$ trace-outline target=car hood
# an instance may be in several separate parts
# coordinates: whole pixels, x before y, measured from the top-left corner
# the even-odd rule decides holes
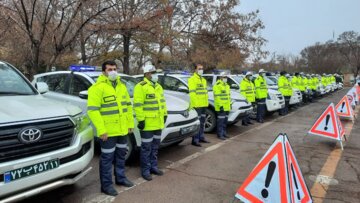
[[[184,111],[188,109],[189,109],[189,103],[185,101],[174,96],[170,95],[166,93],[164,95],[165,97],[167,109],[169,111]]]
[[[29,95],[25,96],[0,96],[0,124],[32,120],[65,116],[73,116],[77,114],[81,113],[81,109],[75,106],[60,102],[56,102],[56,101],[45,98],[41,95]]]

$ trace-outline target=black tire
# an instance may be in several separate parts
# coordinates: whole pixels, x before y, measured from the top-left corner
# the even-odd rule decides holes
[[[136,147],[137,148],[134,136],[133,134],[130,134],[127,136],[128,140],[128,152],[125,158],[126,162],[130,162],[134,160],[135,160],[137,153]]]
[[[266,115],[268,116],[272,116],[275,112],[279,112],[277,111],[270,111],[272,112],[266,111]]]
[[[214,131],[216,127],[216,113],[211,109],[206,109],[205,114],[206,114],[205,123],[205,127],[204,132],[209,133]]]

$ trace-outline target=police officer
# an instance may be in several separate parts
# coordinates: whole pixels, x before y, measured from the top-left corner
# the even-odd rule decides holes
[[[220,74],[216,83],[213,87],[214,101],[215,105],[215,109],[217,116],[217,135],[219,139],[224,140],[226,139],[224,138],[229,138],[227,135],[226,131],[227,123],[227,117],[231,108],[230,90],[230,86],[227,83],[227,76],[225,72],[220,73]]]
[[[290,99],[292,95],[292,89],[290,83],[286,77],[285,78],[286,72],[287,71],[281,71],[280,74],[280,76],[278,80],[278,84],[279,92],[284,96],[285,100],[285,107],[279,111],[279,115],[283,116],[289,113],[288,112],[288,111]]]
[[[257,119],[256,117],[257,122],[262,123],[264,122],[264,118],[266,111],[266,99],[268,94],[268,90],[266,81],[264,77],[265,77],[266,72],[264,69],[260,69],[259,74],[259,76],[255,79],[254,84],[255,82],[256,101],[257,105]]]
[[[140,152],[141,170],[141,174],[144,179],[148,181],[152,180],[151,174],[162,176],[163,172],[158,167],[158,150],[160,143],[162,130],[167,119],[167,108],[162,86],[157,83],[158,77],[155,67],[152,65],[146,65],[143,67],[144,79],[134,87],[134,109],[141,136],[141,148]]]
[[[255,102],[255,87],[251,80],[252,76],[252,72],[248,71],[245,75],[245,77],[242,81],[240,85],[240,94],[242,94],[246,99],[246,100],[254,106]],[[250,121],[250,117],[248,114],[242,121],[242,125],[247,126],[250,124],[254,124]]]
[[[115,61],[107,61],[102,64],[102,73],[98,78],[96,83],[89,88],[88,93],[88,100],[87,113],[96,129],[97,135],[100,139],[101,152],[100,159],[100,171],[101,191],[108,195],[115,196],[119,193],[114,189],[112,179],[112,166],[114,160],[115,170],[116,184],[128,187],[132,187],[133,183],[128,180],[125,175],[125,157],[127,153],[127,139],[128,133],[131,133],[134,127],[133,111],[129,95],[126,86],[121,81],[117,73],[117,67]]]
[[[193,108],[197,111],[200,122],[200,128],[198,134],[192,137],[192,145],[199,147],[201,147],[201,144],[199,142],[207,143],[211,143],[205,139],[204,134],[205,120],[206,116],[205,111],[209,104],[208,101],[208,97],[207,84],[206,79],[202,78],[203,72],[204,67],[200,64],[194,64],[194,68],[195,70],[194,74],[190,77],[188,81],[189,89],[190,103],[190,107]]]

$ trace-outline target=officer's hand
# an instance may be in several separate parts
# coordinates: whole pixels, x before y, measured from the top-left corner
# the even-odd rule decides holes
[[[133,132],[133,128],[129,128],[128,131],[129,134]]]
[[[165,124],[167,120],[167,116],[164,116],[164,124]]]
[[[107,141],[108,137],[108,135],[109,134],[105,133],[101,135],[100,138],[102,141]]]
[[[221,113],[224,112],[224,109],[222,105],[220,108],[220,111]]]
[[[141,130],[143,130],[145,127],[145,121],[139,121],[138,125],[136,126]]]

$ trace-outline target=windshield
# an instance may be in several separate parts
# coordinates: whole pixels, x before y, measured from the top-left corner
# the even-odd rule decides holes
[[[266,79],[267,85],[276,86],[277,84],[277,79],[274,77],[266,77]]]
[[[133,98],[134,89],[136,84],[140,82],[142,80],[129,76],[120,76],[122,82],[126,85],[128,92],[131,98],[132,96]],[[92,76],[91,78],[96,82],[99,76]]]
[[[0,96],[5,95],[32,95],[36,94],[36,93],[32,87],[26,81],[15,69],[8,65],[0,62]]]
[[[244,78],[243,76],[231,76],[231,78],[233,78],[239,85],[241,82]]]
[[[187,85],[188,83],[188,79],[191,77],[187,76],[184,76],[179,78],[182,79]]]

